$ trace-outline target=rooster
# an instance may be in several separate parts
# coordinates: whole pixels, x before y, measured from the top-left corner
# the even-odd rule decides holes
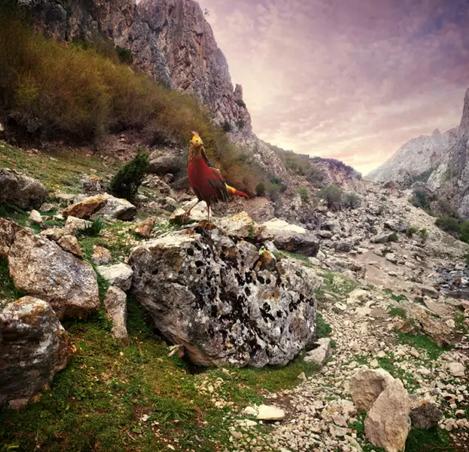
[[[248,198],[247,194],[227,184],[224,179],[219,170],[210,166],[205,151],[203,141],[197,132],[192,132],[192,137],[190,141],[188,160],[188,177],[190,185],[198,199],[197,203],[192,206],[189,210],[185,212],[185,216],[189,216],[190,212],[196,205],[202,201],[206,202],[208,210],[208,222],[210,222],[210,209],[212,204],[221,201],[227,201],[231,195]]]

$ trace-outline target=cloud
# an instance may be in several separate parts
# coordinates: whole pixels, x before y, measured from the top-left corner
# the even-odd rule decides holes
[[[234,82],[243,84],[246,102],[253,118],[254,129],[262,139],[298,152],[339,158],[365,172],[381,163],[407,140],[438,128],[445,130],[458,124],[465,90],[469,85],[469,11],[466,0],[346,0],[289,0],[238,0],[232,3],[221,0],[200,0],[201,5],[209,11],[208,19],[212,25],[218,42],[227,57]]]

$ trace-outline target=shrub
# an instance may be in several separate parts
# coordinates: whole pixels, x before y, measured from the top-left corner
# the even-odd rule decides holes
[[[343,200],[342,203],[345,208],[351,209],[355,209],[361,206],[361,198],[355,193],[349,192],[351,193],[347,193],[343,196]]]
[[[318,192],[319,197],[325,200],[329,209],[334,210],[340,210],[342,205],[343,191],[340,187],[334,184],[330,184],[322,189]]]
[[[265,184],[262,182],[261,182],[257,184],[255,189],[257,197],[258,196],[264,196],[266,191]]]
[[[125,198],[132,201],[135,197],[146,173],[148,169],[149,163],[148,154],[144,152],[139,151],[136,157],[125,165],[116,173],[111,182],[110,187],[111,193],[118,197]]]
[[[467,220],[463,222],[460,227],[460,237],[459,235],[460,240],[466,243],[469,243],[469,220]]]
[[[424,242],[428,239],[429,235],[429,234],[427,230],[428,229],[422,228],[418,233],[422,241]]]
[[[415,189],[410,200],[411,203],[416,207],[421,208],[425,210],[430,210],[430,204],[431,200],[429,195],[428,192],[422,189]]]
[[[437,226],[444,231],[453,235],[458,236],[460,231],[460,220],[454,217],[446,216],[441,216],[435,221],[435,225]]]
[[[298,193],[300,197],[302,202],[306,204],[307,203],[309,202],[309,193],[308,189],[304,187],[300,187],[298,190]]]
[[[102,219],[98,218],[91,223],[92,224],[79,232],[79,235],[84,236],[94,237],[98,236],[105,225]]]

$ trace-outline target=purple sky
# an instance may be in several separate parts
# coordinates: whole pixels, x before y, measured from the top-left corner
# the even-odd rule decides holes
[[[469,87],[469,0],[198,0],[202,7],[208,10],[207,18],[213,27],[217,42],[227,57],[233,82],[243,84],[245,100],[251,113],[255,132],[264,140],[297,152],[337,158],[366,173],[381,163],[407,140],[421,134],[429,134],[436,128],[443,130],[456,126],[460,119],[465,89]]]

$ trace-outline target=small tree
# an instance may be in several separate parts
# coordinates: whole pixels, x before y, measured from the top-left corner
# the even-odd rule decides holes
[[[351,192],[344,194],[343,201],[343,206],[349,209],[355,209],[361,206],[361,198],[355,193]]]
[[[139,188],[148,169],[149,165],[149,159],[147,153],[140,150],[139,151],[136,157],[122,167],[113,177],[110,184],[110,190],[112,194],[118,197],[124,198],[130,201],[134,200]]]
[[[342,189],[338,186],[334,184],[330,184],[322,189],[318,192],[319,197],[325,200],[329,209],[334,210],[340,210],[342,203],[343,193]]]

